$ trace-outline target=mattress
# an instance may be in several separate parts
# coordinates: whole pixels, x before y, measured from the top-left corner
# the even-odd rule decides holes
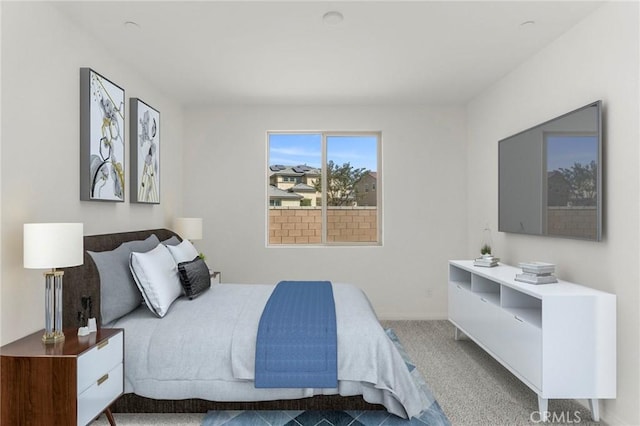
[[[198,398],[215,401],[262,401],[303,398],[321,394],[362,395],[366,402],[384,405],[389,412],[405,418],[417,415],[429,404],[427,397],[418,389],[394,344],[384,332],[365,294],[357,287],[347,284],[333,284],[336,312],[338,343],[338,388],[255,388],[254,383],[256,340],[261,313],[274,287],[270,285],[220,284],[214,286],[196,299],[180,298],[175,301],[164,318],[158,318],[143,306],[108,326],[125,328],[125,392],[156,399],[177,399]]]

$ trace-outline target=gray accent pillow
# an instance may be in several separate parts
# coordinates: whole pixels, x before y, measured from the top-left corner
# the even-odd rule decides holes
[[[175,246],[180,244],[182,242],[176,236],[172,236],[172,237],[162,241],[162,245],[163,244],[166,246]]]
[[[110,251],[97,252],[87,251],[97,266],[100,278],[101,320],[103,326],[127,314],[137,308],[143,300],[131,273],[129,266],[130,252],[146,252],[156,247],[160,242],[156,235],[153,234],[144,240],[125,242],[115,249]]]

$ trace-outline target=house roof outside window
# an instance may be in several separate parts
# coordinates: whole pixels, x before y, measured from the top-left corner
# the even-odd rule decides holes
[[[269,199],[282,199],[299,200],[305,198],[298,194],[279,189],[271,184],[269,187]]]
[[[317,192],[315,188],[309,185],[303,183],[299,183],[290,188],[289,191],[298,192],[313,192],[313,193]]]
[[[311,176],[319,176],[321,173],[320,169],[316,168],[306,165],[288,166],[280,165],[270,165],[270,176],[276,175],[289,176],[302,176],[306,175]]]

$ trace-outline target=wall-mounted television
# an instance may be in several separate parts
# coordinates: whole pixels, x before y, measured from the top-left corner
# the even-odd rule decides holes
[[[602,236],[602,101],[597,101],[499,141],[499,231],[526,234],[561,237],[600,241]]]

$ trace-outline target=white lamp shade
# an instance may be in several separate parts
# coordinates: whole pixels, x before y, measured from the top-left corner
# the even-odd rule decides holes
[[[193,240],[198,240],[202,239],[202,218],[176,218],[174,222],[174,231],[184,239]]]
[[[31,223],[24,225],[24,267],[30,269],[49,269],[81,265],[84,259],[83,234],[83,223]]]

